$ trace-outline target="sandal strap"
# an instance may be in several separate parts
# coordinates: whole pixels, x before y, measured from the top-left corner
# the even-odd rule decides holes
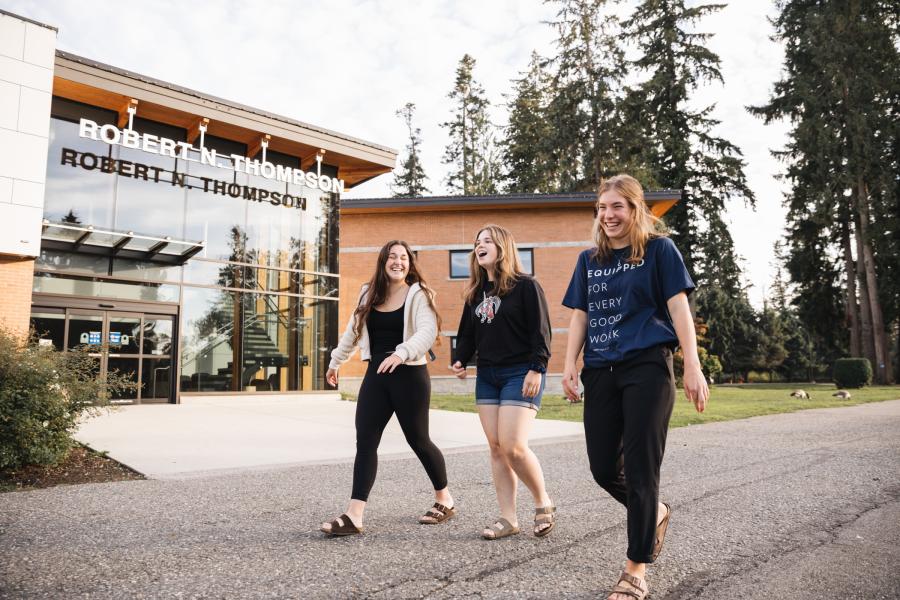
[[[637,592],[634,588],[617,585],[611,590],[609,597],[615,594],[621,594],[629,596],[638,600],[642,600],[646,596],[646,592]]]
[[[451,508],[447,507],[441,503],[435,502],[433,506],[428,512],[434,512],[434,509],[442,514],[446,514],[450,512]]]
[[[331,521],[331,529],[332,533],[353,532],[361,531],[354,523],[347,514],[343,514]],[[340,520],[343,524],[339,524]]]
[[[557,511],[556,507],[551,505],[551,506],[536,508],[534,513],[537,515],[549,514],[553,514]]]
[[[645,592],[647,589],[643,579],[629,574],[623,571],[619,578],[619,582],[624,581],[630,584],[636,588]]]
[[[502,517],[501,517],[494,521],[496,522],[487,528],[491,529],[498,533],[508,529],[514,529],[513,525],[509,521]],[[497,526],[498,524],[502,526],[499,529]]]
[[[332,529],[339,527],[345,527],[348,523],[352,525],[352,521],[347,514],[342,514],[331,521]]]

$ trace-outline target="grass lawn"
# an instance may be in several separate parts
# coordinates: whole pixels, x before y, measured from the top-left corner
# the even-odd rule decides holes
[[[831,384],[795,384],[749,384],[712,386],[710,401],[705,412],[698,414],[679,388],[670,426],[674,427],[729,420],[815,408],[841,407],[871,402],[900,399],[900,386],[872,386],[856,390],[849,390],[852,396],[850,400],[841,400],[831,396],[837,389]],[[537,418],[576,421],[582,421],[583,404],[570,405],[561,395],[545,395]],[[443,395],[433,394],[430,408],[455,411],[476,412],[473,396],[463,395]],[[804,389],[810,396],[809,400],[794,399],[788,395],[795,389]]]

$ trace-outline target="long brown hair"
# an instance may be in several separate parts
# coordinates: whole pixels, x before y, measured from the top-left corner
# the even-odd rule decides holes
[[[599,212],[599,200],[601,195],[608,191],[615,191],[626,200],[631,210],[632,218],[631,226],[628,232],[631,255],[628,261],[633,264],[639,263],[643,259],[647,243],[650,239],[666,236],[663,224],[650,210],[646,202],[641,184],[632,176],[625,174],[620,174],[601,182],[598,191],[596,213],[592,229],[592,238],[596,247],[592,256],[602,263],[610,259],[612,255],[612,249],[609,238],[605,233],[600,223]]]
[[[353,329],[355,335],[354,344],[358,342],[361,336],[362,330],[373,307],[382,304],[386,301],[389,282],[385,268],[392,246],[401,245],[407,252],[409,259],[409,268],[405,281],[409,285],[418,283],[425,295],[427,301],[437,320],[437,328],[440,333],[441,319],[434,302],[434,293],[427,285],[419,272],[416,260],[416,256],[407,243],[401,240],[391,240],[384,245],[379,252],[376,263],[376,269],[369,281],[365,301],[360,303],[354,311],[355,323]],[[436,341],[440,344],[440,334]]]
[[[496,261],[494,265],[495,277],[494,288],[498,296],[503,296],[513,289],[518,279],[525,273],[516,246],[512,233],[500,225],[488,224],[480,228],[476,235],[476,244],[479,235],[485,231],[489,232],[498,252]],[[484,282],[488,280],[487,271],[479,265],[474,249],[469,255],[470,270],[469,281],[464,296],[467,304],[473,304],[482,290]]]

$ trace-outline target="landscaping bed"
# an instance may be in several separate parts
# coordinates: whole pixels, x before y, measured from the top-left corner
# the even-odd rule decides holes
[[[75,445],[58,465],[46,467],[30,465],[14,471],[0,472],[0,492],[46,488],[58,485],[92,483],[101,483],[114,481],[146,479],[142,475],[106,456],[81,445]]]

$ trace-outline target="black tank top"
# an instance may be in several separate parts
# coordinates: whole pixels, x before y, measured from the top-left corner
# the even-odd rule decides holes
[[[373,308],[370,312],[366,324],[372,355],[393,353],[397,346],[403,342],[403,331],[404,327],[403,318],[405,304],[394,311],[386,312],[377,311]]]

